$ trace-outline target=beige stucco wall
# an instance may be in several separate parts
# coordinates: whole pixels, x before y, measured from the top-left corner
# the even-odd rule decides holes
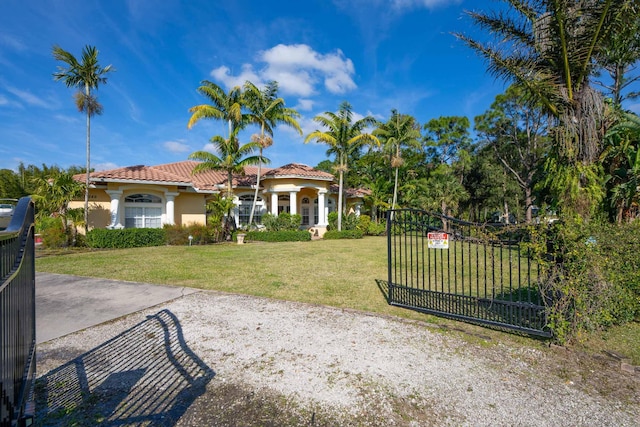
[[[189,193],[182,193],[175,198],[175,220],[176,224],[185,226],[191,224],[199,224],[204,225],[206,222],[206,208],[205,197],[203,194]]]

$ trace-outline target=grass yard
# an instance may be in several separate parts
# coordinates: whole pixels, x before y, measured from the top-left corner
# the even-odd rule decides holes
[[[526,341],[522,337],[455,322],[388,305],[375,280],[387,280],[386,237],[367,237],[359,240],[320,240],[308,242],[225,244],[202,246],[174,246],[112,250],[48,253],[44,250],[36,260],[36,271],[182,286],[237,293],[346,308],[424,321],[475,332],[469,336],[486,336],[501,340]],[[637,322],[593,335],[589,340],[579,344],[581,349],[593,352],[612,350],[632,358],[634,364],[640,364],[640,326]]]

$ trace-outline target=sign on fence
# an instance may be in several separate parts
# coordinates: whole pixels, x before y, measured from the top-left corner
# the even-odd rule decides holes
[[[429,232],[428,235],[428,248],[439,249],[449,249],[449,241],[448,237],[449,237],[447,233],[439,232]]]

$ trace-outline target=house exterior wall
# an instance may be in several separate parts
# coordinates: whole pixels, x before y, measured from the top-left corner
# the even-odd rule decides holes
[[[206,206],[205,195],[194,193],[180,193],[180,195],[175,198],[175,224],[185,226],[192,224],[206,225]]]

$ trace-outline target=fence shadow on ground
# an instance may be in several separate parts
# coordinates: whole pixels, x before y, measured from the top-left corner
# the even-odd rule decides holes
[[[168,310],[163,310],[97,347],[40,377],[36,382],[36,421],[39,426],[92,425],[98,424],[107,426],[132,425],[173,426],[195,400],[205,392],[207,385],[216,374],[187,345],[183,337],[181,326],[176,316]]]

